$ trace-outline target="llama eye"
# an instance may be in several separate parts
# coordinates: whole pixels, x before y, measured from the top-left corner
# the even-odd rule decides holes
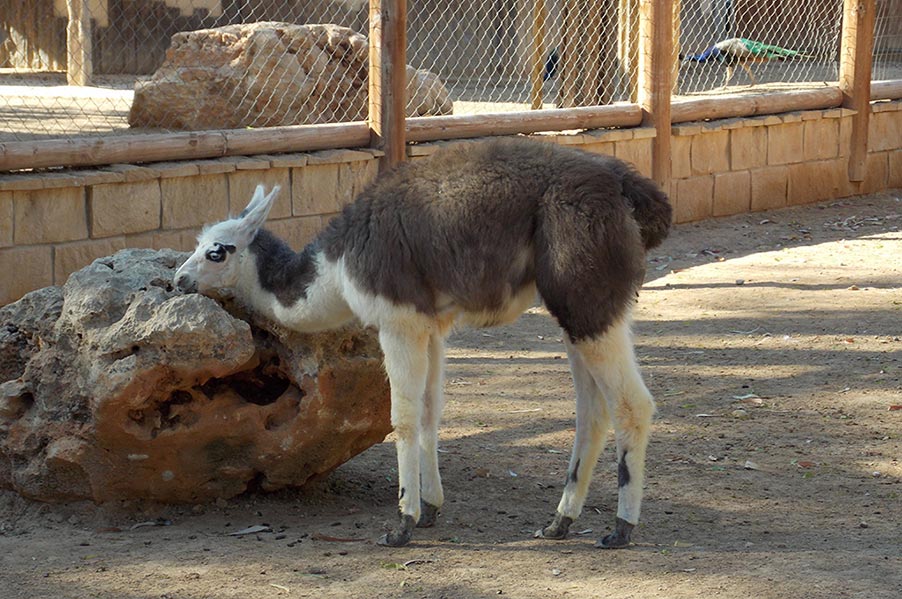
[[[206,259],[215,262],[220,262],[224,261],[226,256],[225,253],[221,248],[217,247],[217,248],[206,251]]]

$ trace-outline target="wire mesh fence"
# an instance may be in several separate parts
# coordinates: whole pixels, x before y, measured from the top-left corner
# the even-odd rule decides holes
[[[364,120],[367,115],[369,1],[363,0],[0,0],[0,141],[9,141],[155,131],[219,129]],[[636,100],[639,58],[639,0],[408,0],[408,116],[486,113],[560,107],[591,106]],[[837,80],[843,0],[680,0],[674,4],[674,93],[688,95],[808,86]],[[874,79],[902,78],[902,0],[879,0],[874,51]]]
[[[485,0],[481,1],[450,0],[443,2],[409,2],[408,57],[411,63],[435,73],[449,89],[456,113],[477,113],[541,108],[602,105],[629,98],[628,84],[635,66],[638,49],[617,46],[620,30],[629,25],[629,21],[620,22],[618,2],[588,2],[572,0]],[[638,26],[638,13],[636,9],[631,14]]]
[[[872,79],[876,80],[897,79],[902,78],[902,0],[878,0],[875,23],[874,44],[874,59],[872,69]]]
[[[730,91],[749,86],[785,87],[814,82],[834,82],[838,80],[840,38],[844,0],[682,0],[679,28],[679,41],[681,58],[678,93],[691,94]]]
[[[5,22],[0,25],[0,140],[155,130],[188,130],[250,127],[359,120],[366,119],[368,60],[367,32],[368,8],[367,0],[30,0],[0,0],[0,14]],[[71,25],[67,57],[67,28],[74,4],[85,6],[89,25],[80,46],[85,50],[73,54]],[[67,86],[66,72],[89,71],[90,87]]]

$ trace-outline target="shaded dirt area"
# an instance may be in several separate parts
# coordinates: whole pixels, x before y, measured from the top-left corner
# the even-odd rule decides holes
[[[66,598],[489,597],[558,597],[897,598],[902,590],[902,409],[902,346],[902,194],[892,193],[682,226],[649,257],[649,278],[636,312],[636,350],[659,409],[652,436],[643,519],[630,550],[605,552],[592,546],[614,521],[617,474],[610,447],[603,455],[584,515],[570,529],[578,533],[563,541],[534,540],[531,534],[552,516],[562,488],[573,431],[574,403],[560,331],[541,308],[532,309],[513,327],[455,333],[449,355],[441,455],[447,502],[436,528],[418,531],[410,547],[388,550],[372,543],[395,518],[394,447],[384,442],[346,464],[324,481],[300,490],[267,495],[254,493],[210,506],[106,505],[39,505],[7,494],[0,496],[0,595],[7,599]],[[273,531],[228,536],[247,527],[265,524]],[[134,526],[161,520],[169,526]]]

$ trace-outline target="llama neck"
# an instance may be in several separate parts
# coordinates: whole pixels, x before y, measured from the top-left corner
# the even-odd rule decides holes
[[[286,327],[303,332],[312,332],[336,328],[348,322],[353,316],[342,295],[337,265],[327,260],[322,252],[313,243],[297,254],[286,243],[267,231],[261,230],[250,246],[242,254],[240,282],[237,291],[240,300],[252,308]]]

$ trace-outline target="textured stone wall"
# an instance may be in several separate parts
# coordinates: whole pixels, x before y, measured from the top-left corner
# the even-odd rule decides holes
[[[268,227],[296,248],[303,247],[332,215],[374,178],[378,169],[378,151],[331,150],[311,153],[152,164],[145,166],[113,165],[99,169],[30,174],[0,175],[0,305],[14,301],[32,289],[63,284],[71,273],[99,258],[127,247],[191,250],[202,226],[242,211],[258,183],[282,185],[282,192],[271,213]]]
[[[819,110],[673,126],[673,184],[671,189],[677,222],[686,222],[712,217],[770,209],[868,193],[902,186],[902,101],[873,104],[870,122],[867,178],[860,184],[849,182],[847,174],[852,111],[844,109]]]
[[[142,165],[114,165],[99,169],[0,176],[0,306],[15,300],[31,290],[65,281],[69,274],[98,258],[126,247],[192,249],[201,226],[242,210],[257,182],[282,185],[283,191],[270,217],[269,227],[298,249],[311,240],[323,224],[377,175],[378,151],[331,150],[318,152]],[[870,123],[867,177],[860,185],[847,180],[851,112],[843,108],[677,125],[673,126],[671,195],[678,223],[869,193],[902,186],[902,101],[873,103]],[[650,175],[653,129],[639,128],[537,136],[547,140],[614,155],[634,163],[641,172]],[[413,161],[428,155],[447,141],[409,146],[408,153]]]

